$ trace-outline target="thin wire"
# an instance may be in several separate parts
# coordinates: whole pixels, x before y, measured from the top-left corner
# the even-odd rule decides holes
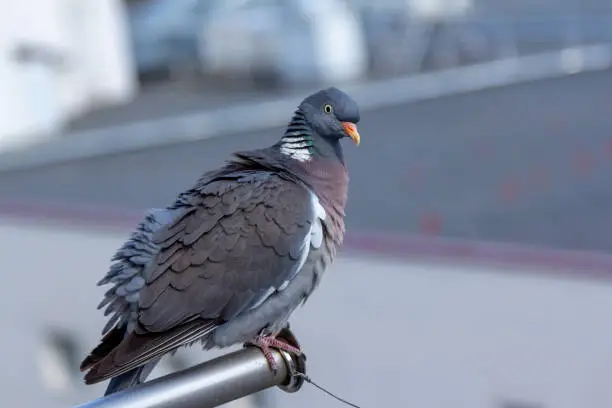
[[[309,383],[318,389],[322,391],[333,398],[345,404],[354,408],[361,408],[361,407],[342,398],[329,391],[323,387],[314,382],[310,377],[303,373],[293,370],[292,371],[292,375],[303,378],[305,382]]]

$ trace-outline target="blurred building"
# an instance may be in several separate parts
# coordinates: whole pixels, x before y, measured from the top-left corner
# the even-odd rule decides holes
[[[93,109],[131,100],[137,89],[128,40],[123,5],[120,0],[83,1],[79,0],[24,0],[3,6],[0,15],[0,150],[15,145],[27,144],[35,140],[60,134],[68,121]]]

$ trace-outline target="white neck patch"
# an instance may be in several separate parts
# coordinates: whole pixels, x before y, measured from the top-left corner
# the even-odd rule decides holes
[[[302,136],[292,135],[291,136],[287,135],[281,139],[280,151],[281,153],[301,162],[309,161],[313,157],[309,149],[311,144],[307,141]]]

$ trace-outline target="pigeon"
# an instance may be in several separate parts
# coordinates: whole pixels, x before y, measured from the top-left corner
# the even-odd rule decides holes
[[[347,136],[359,146],[360,136],[356,124],[361,120],[358,105],[349,95],[333,86],[307,96],[298,106],[280,139],[269,147],[235,152],[220,168],[204,173],[190,189],[177,195],[171,206],[149,210],[126,242],[114,253],[110,269],[97,285],[112,285],[98,306],[109,319],[102,331],[101,341],[81,363],[85,384],[93,384],[110,379],[105,395],[129,388],[144,382],[162,356],[175,353],[177,349],[200,342],[204,349],[221,348],[239,344],[256,346],[262,350],[272,370],[278,369],[270,350],[275,348],[300,355],[303,351],[277,335],[288,328],[289,318],[298,306],[303,305],[319,284],[325,270],[333,261],[343,241],[345,230],[344,222],[348,188],[348,172],[340,141]]]

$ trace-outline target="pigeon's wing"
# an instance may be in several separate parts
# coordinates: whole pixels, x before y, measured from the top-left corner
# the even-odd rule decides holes
[[[85,370],[106,356],[106,354],[120,343],[126,332],[131,331],[137,318],[139,292],[145,284],[144,270],[157,253],[157,247],[152,241],[152,235],[162,226],[169,223],[179,212],[175,209],[153,209],[148,212],[127,241],[117,250],[112,259],[112,264],[105,276],[98,282],[98,286],[110,284],[111,288],[104,294],[102,302],[98,305],[98,309],[105,308],[104,315],[110,317],[102,331],[103,338],[98,346],[81,362],[81,370]]]
[[[313,240],[320,242],[320,231],[311,239],[316,207],[311,193],[301,185],[287,180],[272,172],[247,172],[218,178],[195,189],[189,199],[189,205],[169,224],[161,228],[154,234],[153,242],[158,248],[157,255],[145,271],[145,284],[139,292],[139,314],[138,325],[113,351],[91,368],[85,379],[88,384],[118,375],[180,346],[194,341],[208,333],[217,326],[250,308],[256,307],[274,292],[282,290],[297,273],[305,260]]]
[[[163,226],[171,222],[173,217],[179,215],[179,210],[163,209],[153,209],[148,211],[131,236],[117,251],[111,260],[113,264],[105,276],[98,282],[99,286],[109,284],[113,285],[104,295],[102,302],[98,305],[98,309],[105,308],[104,314],[111,316],[102,331],[103,336],[116,324],[120,326],[129,319],[131,312],[137,312],[138,295],[139,291],[145,284],[144,270],[157,253],[157,246],[152,241],[153,234]]]
[[[110,284],[111,288],[105,293],[98,309],[105,308],[104,315],[110,315],[109,319],[101,332],[103,336],[100,342],[81,363],[80,370],[85,371],[102,359],[122,341],[126,334],[132,332],[138,319],[138,302],[141,290],[145,284],[145,269],[157,254],[158,246],[153,241],[153,235],[162,227],[169,224],[174,218],[181,214],[181,209],[189,205],[189,201],[198,187],[207,183],[219,176],[236,170],[236,164],[229,163],[221,168],[204,173],[199,179],[194,189],[187,190],[179,195],[171,207],[150,209],[126,242],[117,250],[112,259],[112,264],[105,276],[98,282],[98,286]]]

